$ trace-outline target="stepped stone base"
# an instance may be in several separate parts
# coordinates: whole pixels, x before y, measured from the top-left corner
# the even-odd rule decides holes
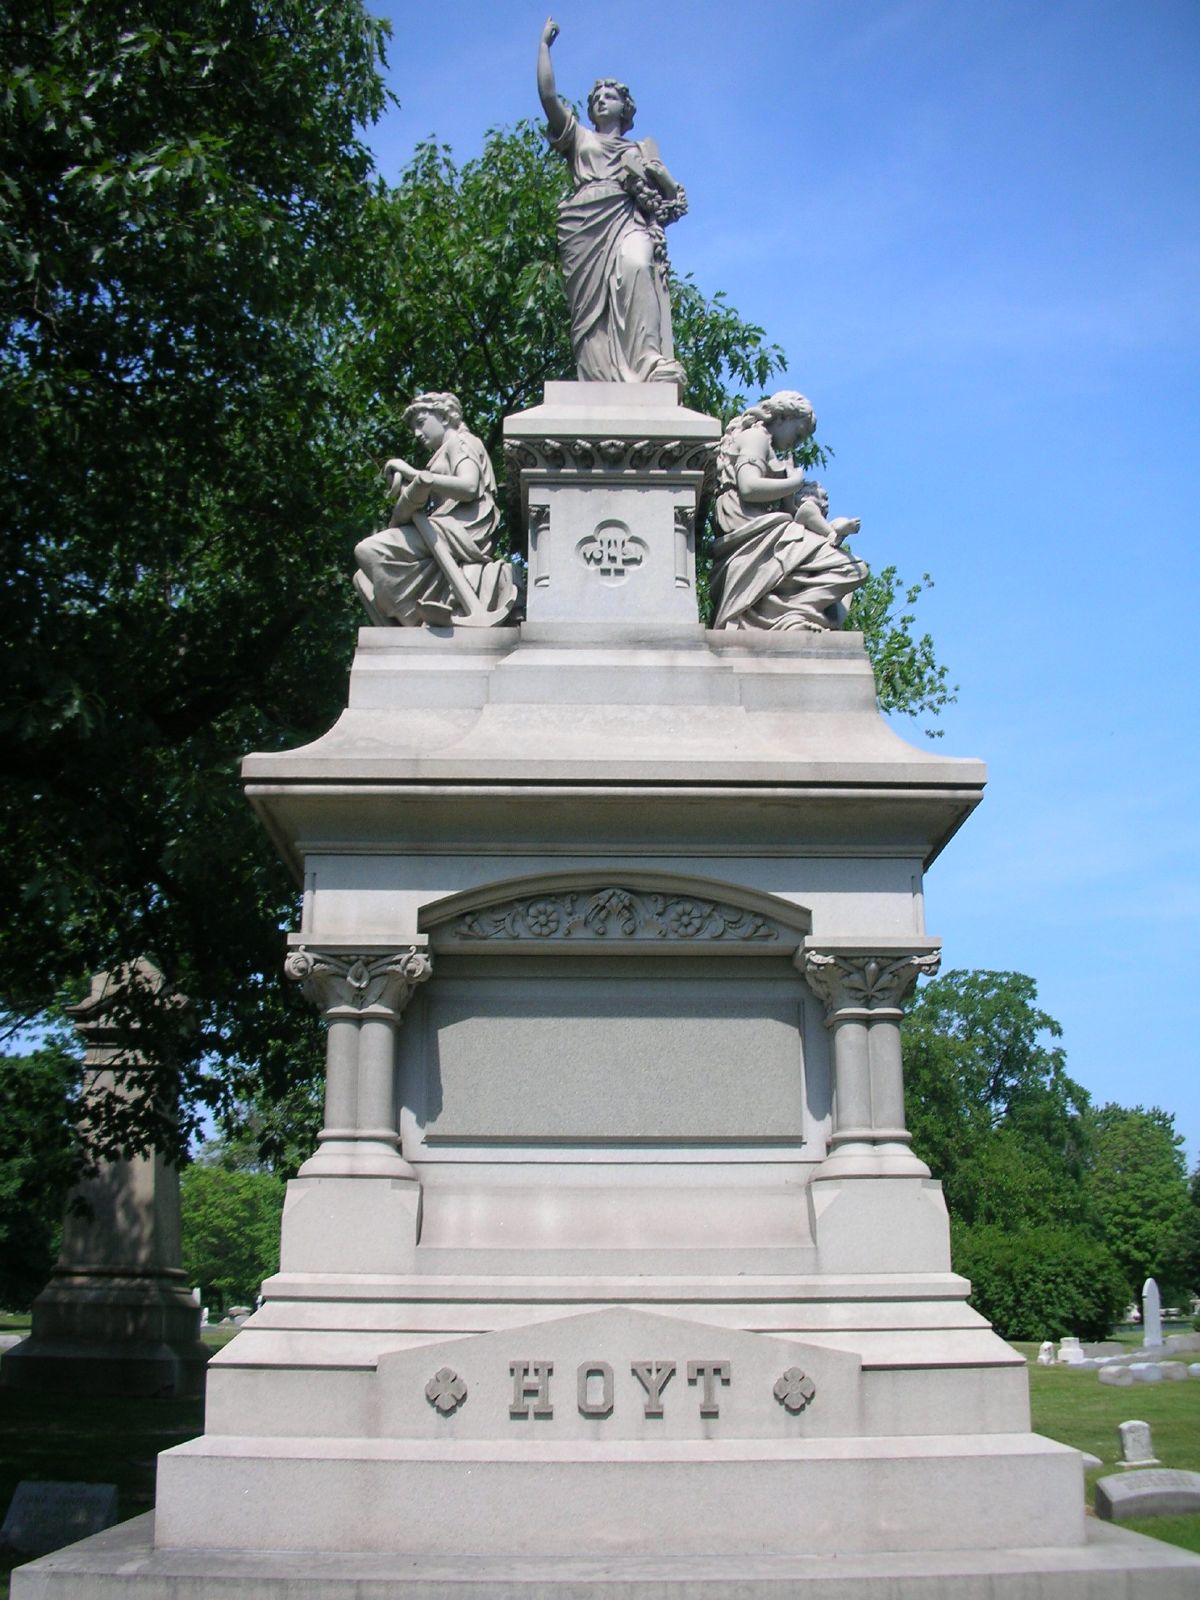
[[[591,1559],[585,1552],[570,1560],[490,1560],[461,1556],[430,1558],[340,1552],[295,1554],[155,1549],[151,1513],[18,1569],[12,1577],[11,1600],[197,1600],[553,1600],[909,1600],[1130,1600],[1193,1600],[1200,1591],[1200,1556],[1089,1519],[1085,1544],[1067,1549],[963,1550],[940,1553],[883,1553],[843,1557],[782,1557],[767,1555],[728,1557]]]

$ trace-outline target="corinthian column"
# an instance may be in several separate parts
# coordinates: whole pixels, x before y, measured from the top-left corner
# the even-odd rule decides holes
[[[429,978],[432,969],[429,954],[413,946],[397,951],[350,950],[301,946],[286,957],[285,974],[301,984],[304,995],[323,1012],[327,1025],[325,1124],[318,1138],[318,1149],[300,1170],[300,1177],[376,1177],[416,1179],[416,1172],[400,1154],[395,1091],[395,1030],[416,986]]]
[[[929,1176],[929,1169],[912,1153],[905,1118],[900,1032],[904,1000],[920,974],[933,976],[940,963],[940,948],[934,940],[919,939],[807,940],[796,956],[797,967],[826,1006],[826,1023],[833,1033],[834,1123],[830,1152],[814,1177],[869,1176]]]

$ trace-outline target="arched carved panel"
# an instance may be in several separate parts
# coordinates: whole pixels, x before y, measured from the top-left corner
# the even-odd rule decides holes
[[[441,900],[423,908],[419,924],[437,948],[465,953],[502,949],[507,953],[587,951],[593,955],[632,947],[648,954],[647,946],[664,953],[723,954],[735,952],[789,955],[797,949],[812,926],[807,909],[753,890],[695,878],[624,869],[616,873],[571,872],[504,881]]]

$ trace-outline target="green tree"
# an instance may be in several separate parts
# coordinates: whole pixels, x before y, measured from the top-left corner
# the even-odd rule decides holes
[[[57,1254],[68,1189],[77,1169],[78,1150],[74,1127],[80,1064],[63,1048],[50,1044],[29,1054],[4,1056],[0,1073],[0,1307],[25,1309],[45,1285]]]
[[[1190,1290],[1189,1237],[1192,1207],[1181,1137],[1176,1132],[1172,1115],[1157,1108],[1126,1108],[1109,1103],[1094,1111],[1091,1120],[1096,1150],[1088,1182],[1089,1199],[1099,1219],[1107,1247],[1120,1265],[1129,1297],[1139,1300],[1144,1280],[1154,1277],[1166,1299],[1175,1299]]]
[[[268,1085],[287,1081],[316,1034],[305,1007],[279,985],[280,924],[291,920],[293,889],[237,794],[236,765],[244,750],[303,742],[336,715],[350,636],[345,572],[373,499],[336,357],[351,311],[371,202],[370,159],[356,132],[385,102],[377,67],[384,33],[355,0],[308,8],[287,0],[16,1],[6,12],[0,107],[0,419],[7,449],[0,484],[0,564],[6,592],[0,651],[6,694],[0,717],[10,777],[0,812],[0,837],[9,868],[0,887],[0,996],[8,1010],[30,1016],[94,971],[149,954],[191,1001],[202,1028],[189,1042],[178,1038],[178,1018],[147,1000],[139,1020],[147,1050],[182,1087],[181,1140],[192,1134],[202,1106],[227,1103],[237,1084],[220,1062],[257,1062]],[[168,1122],[141,1131],[168,1140]]]
[[[280,1229],[284,1190],[283,1182],[273,1174],[197,1163],[181,1174],[181,1232],[183,1265],[190,1282],[200,1286],[205,1303],[222,1311],[235,1304],[252,1304],[264,1279],[278,1270]]]
[[[916,606],[922,591],[933,587],[933,579],[926,573],[920,581],[904,585],[893,565],[872,572],[864,586],[855,596],[844,627],[861,632],[874,669],[877,693],[881,710],[912,715],[937,716],[957,699],[957,688],[949,683],[949,669],[937,660],[934,641],[928,632],[915,636]],[[925,728],[927,736],[941,737],[942,729]]]
[[[962,1224],[1011,1226],[1040,1223],[1081,1223],[1088,1216],[1083,1180],[1089,1157],[1086,1091],[1067,1074],[1060,1025],[1037,1005],[1037,983],[1021,973],[953,970],[921,989],[903,1026],[906,1103],[914,1147],[942,1180],[951,1214]]]
[[[1123,1274],[1104,1240],[1088,1184],[1093,1151],[1087,1092],[1067,1074],[1060,1024],[1038,1006],[1035,980],[1016,972],[952,971],[922,988],[903,1027],[907,1110],[915,1148],[943,1181],[951,1217],[954,1266],[972,1281],[972,1302],[1006,1338],[1041,1339],[1071,1334],[1100,1338],[1119,1314],[1127,1296]]]

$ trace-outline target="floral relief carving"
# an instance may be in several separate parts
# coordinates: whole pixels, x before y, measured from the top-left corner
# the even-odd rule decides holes
[[[455,1371],[448,1367],[441,1367],[426,1384],[425,1393],[428,1400],[442,1416],[449,1416],[466,1400],[468,1392],[467,1385]]]
[[[460,916],[449,926],[452,937],[461,940],[548,940],[573,938],[579,940],[625,939],[689,941],[725,940],[732,942],[777,940],[780,931],[766,918],[732,905],[697,896],[671,895],[610,886],[593,890],[561,892],[514,899]]]
[[[811,986],[825,1002],[829,1017],[846,1010],[897,1010],[919,975],[933,976],[940,966],[940,951],[905,952],[899,955],[874,955],[862,953],[835,953],[809,949],[803,953],[803,971]]]
[[[797,1415],[815,1399],[816,1387],[812,1379],[800,1368],[794,1366],[787,1369],[776,1382],[773,1390],[776,1399],[790,1414]]]
[[[380,1007],[398,1013],[404,1009],[417,985],[428,980],[432,971],[431,956],[413,946],[403,950],[381,954],[333,952],[301,946],[287,956],[284,969],[287,977],[300,983],[305,997],[322,1010],[359,1011]]]

